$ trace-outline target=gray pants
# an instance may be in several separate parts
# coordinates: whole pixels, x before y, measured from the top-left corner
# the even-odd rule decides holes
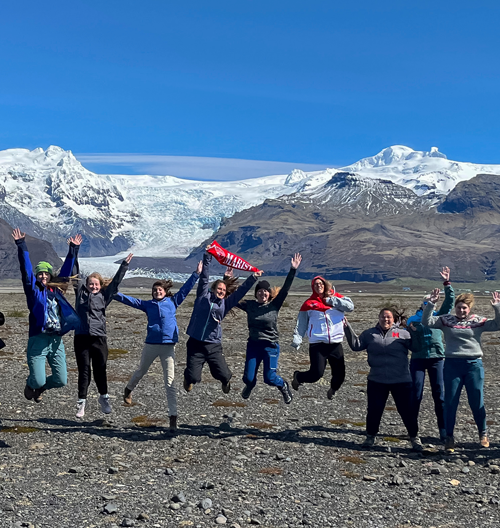
[[[173,344],[151,344],[145,343],[142,353],[139,368],[133,374],[127,385],[128,390],[134,390],[141,379],[148,371],[154,360],[159,356],[163,368],[165,389],[167,397],[168,411],[169,416],[177,416],[177,391],[174,382],[175,348]]]

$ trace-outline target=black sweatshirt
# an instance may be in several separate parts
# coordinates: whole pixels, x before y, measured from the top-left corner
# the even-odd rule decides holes
[[[249,330],[249,341],[264,340],[275,343],[279,341],[279,335],[277,325],[277,321],[278,313],[283,303],[286,298],[296,273],[296,269],[291,268],[287,276],[284,284],[277,296],[270,303],[259,303],[255,300],[247,300],[241,301],[236,306],[247,313],[247,318]]]

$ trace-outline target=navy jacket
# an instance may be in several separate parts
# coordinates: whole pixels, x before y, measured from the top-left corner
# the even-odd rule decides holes
[[[15,241],[18,248],[18,257],[20,265],[23,287],[26,296],[27,304],[29,311],[29,337],[35,336],[43,332],[45,327],[47,307],[47,300],[48,294],[54,295],[60,308],[61,322],[61,330],[58,335],[63,335],[72,330],[78,329],[80,324],[80,320],[76,312],[62,294],[57,290],[53,291],[49,291],[39,282],[36,279],[29,256],[28,249],[24,238]],[[71,243],[64,263],[59,273],[60,277],[70,277],[74,265],[78,247]]]
[[[197,290],[197,296],[189,324],[186,333],[191,337],[199,341],[214,343],[220,343],[222,338],[221,322],[230,310],[238,304],[257,280],[253,274],[247,278],[243,284],[234,292],[228,297],[224,299],[220,299],[210,290],[209,283],[209,265],[212,259],[212,254],[205,253],[203,257],[203,267]]]
[[[198,279],[199,276],[195,271],[178,292],[171,297],[165,297],[159,301],[153,299],[145,301],[119,293],[112,297],[116,300],[134,308],[141,310],[147,314],[148,320],[147,334],[145,342],[149,344],[173,344],[178,342],[178,328],[176,318],[176,308],[182,303],[189,293]]]

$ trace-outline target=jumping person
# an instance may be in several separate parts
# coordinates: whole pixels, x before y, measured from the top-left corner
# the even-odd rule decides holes
[[[78,396],[76,417],[80,418],[84,417],[88,390],[93,372],[94,380],[100,395],[98,400],[103,413],[108,414],[112,412],[109,400],[106,369],[108,356],[108,349],[106,333],[106,309],[117,292],[118,287],[126,272],[133,255],[129,254],[120,266],[112,280],[105,279],[97,272],[91,273],[85,280],[79,279],[75,288],[76,298],[75,308],[81,320],[80,328],[75,332],[74,341],[74,347],[78,370]],[[79,272],[78,261],[76,259],[75,268]]]
[[[412,384],[408,360],[408,352],[411,346],[411,340],[409,332],[395,324],[401,322],[400,314],[391,308],[384,308],[379,313],[378,322],[376,326],[362,332],[358,337],[348,322],[344,321],[346,340],[353,351],[367,350],[370,369],[368,376],[367,391],[367,397],[368,403],[366,424],[366,438],[362,445],[366,448],[371,448],[374,444],[388,397],[391,392],[398,412],[408,432],[413,450],[421,451],[423,447],[418,434],[418,420],[412,404]]]
[[[292,346],[298,350],[306,333],[309,341],[310,369],[304,372],[295,371],[292,382],[293,389],[297,391],[302,383],[315,383],[323,376],[328,362],[331,368],[332,376],[329,389],[326,397],[331,400],[343,383],[345,378],[345,365],[342,344],[344,335],[343,320],[346,313],[353,311],[354,307],[352,300],[337,293],[330,283],[321,276],[317,276],[311,281],[312,294],[309,299],[304,302],[300,309],[293,338]]]
[[[264,382],[271,386],[277,387],[281,393],[286,404],[292,403],[292,396],[288,382],[277,374],[278,361],[280,350],[277,323],[278,313],[287,296],[302,258],[297,252],[291,260],[291,267],[282,288],[278,291],[270,286],[269,282],[265,280],[259,281],[255,287],[255,300],[242,300],[236,306],[247,313],[249,336],[247,344],[243,381],[245,385],[242,392],[242,397],[247,400],[256,384],[256,379],[260,363],[264,362]]]
[[[71,330],[78,329],[80,322],[78,315],[62,294],[70,284],[71,273],[75,262],[77,249],[83,239],[79,234],[68,240],[69,250],[58,277],[54,275],[53,267],[47,262],[40,261],[33,271],[25,238],[25,233],[21,233],[20,228],[15,228],[12,234],[17,246],[23,286],[29,311],[29,337],[27,349],[27,359],[29,370],[29,374],[24,391],[25,397],[38,403],[42,401],[42,393],[47,390],[62,387],[67,384],[67,370],[65,352],[62,336]],[[51,368],[51,375],[47,377],[45,370],[46,360]]]
[[[178,341],[178,328],[176,318],[176,310],[185,299],[198,279],[202,269],[201,260],[197,268],[176,294],[169,292],[173,284],[170,280],[159,280],[152,284],[152,300],[145,301],[119,293],[113,298],[124,304],[140,310],[146,313],[148,319],[147,328],[147,334],[138,369],[133,374],[125,388],[123,398],[125,403],[129,405],[132,403],[132,392],[149,369],[154,360],[159,357],[162,364],[170,424],[170,430],[174,432],[177,428],[177,392],[174,382],[175,354],[175,345]]]
[[[209,289],[209,269],[212,255],[206,252],[203,257],[203,264],[197,291],[197,295],[189,324],[186,332],[189,337],[187,344],[187,364],[184,374],[184,389],[188,392],[192,391],[193,385],[201,381],[202,368],[207,361],[212,377],[221,382],[223,392],[227,394],[230,390],[230,381],[232,374],[223,355],[221,322],[224,318],[242,299],[263,272],[259,271],[252,274],[245,281],[235,292],[230,292],[224,279],[215,281]]]
[[[491,303],[494,309],[495,315],[494,319],[489,319],[471,313],[474,303],[474,297],[472,293],[460,294],[455,301],[455,315],[450,314],[437,317],[432,315],[435,305],[439,299],[439,288],[432,291],[429,301],[423,312],[421,323],[429,327],[443,330],[445,345],[444,383],[445,389],[445,418],[446,434],[445,449],[451,453],[455,450],[454,431],[457,410],[462,389],[465,385],[469,404],[478,429],[480,446],[485,448],[489,446],[484,399],[484,369],[482,360],[481,337],[484,332],[500,331],[500,293],[493,291]]]
[[[446,436],[444,413],[444,387],[443,372],[445,352],[442,340],[442,334],[439,330],[430,328],[422,324],[422,313],[429,300],[430,294],[423,299],[422,304],[415,314],[408,319],[407,328],[412,339],[412,353],[410,363],[410,371],[413,383],[413,402],[417,420],[423,395],[426,370],[429,378],[440,437],[441,442],[445,442]],[[455,295],[450,282],[450,271],[449,267],[444,267],[440,273],[444,280],[445,299],[439,311],[432,312],[434,316],[449,314],[453,306]]]

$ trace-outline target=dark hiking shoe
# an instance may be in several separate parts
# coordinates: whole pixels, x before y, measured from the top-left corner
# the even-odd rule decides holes
[[[169,422],[170,420],[169,429],[172,433],[173,432],[177,431],[178,428],[177,423],[177,416],[172,415],[171,417],[170,415]]]
[[[132,391],[126,387],[125,387],[123,396],[123,400],[125,404],[130,405],[132,404],[132,395],[131,397]]]
[[[24,395],[27,400],[32,400],[34,397],[36,391],[30,387],[26,384],[24,391]]]
[[[335,394],[335,392],[331,387],[327,392],[327,396],[328,400],[332,400]]]
[[[289,404],[291,403],[293,398],[289,385],[287,381],[284,381],[284,385],[282,387],[278,387],[278,388],[282,395],[284,400],[285,404]]]
[[[365,449],[369,449],[373,447],[375,443],[375,435],[366,435],[366,437],[365,439],[361,445],[361,447]]]
[[[230,392],[231,388],[231,385],[229,380],[227,383],[222,383],[222,390],[224,394],[228,394]]]
[[[454,437],[447,436],[445,442],[445,451],[449,454],[453,453],[455,450],[455,444]]]
[[[250,385],[245,385],[241,393],[242,398],[244,399],[248,399],[250,396],[252,391],[252,387],[248,386]]]
[[[297,376],[299,373],[299,371],[295,371],[293,376],[292,383],[291,383],[294,390],[298,392],[299,388],[300,385],[298,381]]]
[[[490,444],[487,433],[481,433],[480,436],[480,447],[483,448],[489,448],[490,446]]]
[[[42,395],[44,391],[45,392],[46,389],[42,387],[43,388],[35,389],[34,393],[33,398],[36,403],[41,403],[42,399]]]
[[[420,438],[417,436],[415,437],[411,437],[410,440],[412,446],[412,450],[416,452],[420,452],[423,451],[423,445]]]
[[[183,386],[186,391],[186,392],[190,392],[193,388],[193,384],[192,383],[188,383],[187,379],[184,376]]]

